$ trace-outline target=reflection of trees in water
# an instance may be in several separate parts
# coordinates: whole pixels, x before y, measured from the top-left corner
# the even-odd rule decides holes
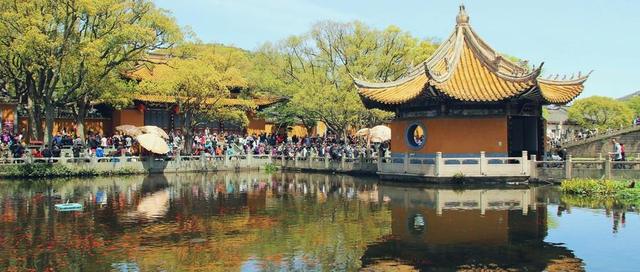
[[[360,266],[355,261],[363,253],[366,241],[371,241],[388,232],[388,214],[384,212],[383,206],[374,202],[362,202],[377,188],[375,183],[361,182],[351,177],[298,174],[277,174],[273,176],[261,174],[232,174],[228,175],[169,175],[166,180],[155,181],[150,178],[139,177],[121,182],[116,178],[66,182],[58,187],[60,194],[75,196],[73,200],[85,203],[85,211],[81,213],[58,213],[53,211],[47,197],[34,188],[0,187],[0,206],[3,216],[0,226],[0,237],[7,242],[0,245],[0,259],[12,261],[13,266],[22,268],[53,267],[62,271],[73,266],[78,270],[99,271],[111,268],[108,264],[138,258],[142,270],[205,268],[212,270],[237,270],[249,256],[257,256],[274,267],[293,269],[292,263],[279,262],[284,257],[306,258],[308,270],[317,262],[323,267],[352,270]],[[162,191],[169,192],[169,210],[160,221],[132,223],[122,219],[125,214],[136,209],[145,196]],[[105,191],[106,202],[101,205],[96,199],[99,191]],[[0,262],[0,269],[8,269],[9,262]]]

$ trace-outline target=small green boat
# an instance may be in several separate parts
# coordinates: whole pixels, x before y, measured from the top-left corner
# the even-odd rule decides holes
[[[78,203],[66,203],[62,204],[55,204],[54,206],[57,211],[82,211],[83,209],[83,205]]]

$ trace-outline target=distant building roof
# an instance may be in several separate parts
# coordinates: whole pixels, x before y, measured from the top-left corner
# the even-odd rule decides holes
[[[547,123],[554,124],[561,124],[567,122],[569,118],[568,117],[568,107],[564,106],[551,106],[547,107],[547,109],[548,114],[546,118]]]

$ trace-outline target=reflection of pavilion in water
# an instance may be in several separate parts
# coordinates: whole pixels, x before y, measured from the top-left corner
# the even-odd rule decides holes
[[[362,258],[363,266],[372,268],[383,267],[392,263],[410,265],[421,270],[444,270],[488,268],[497,269],[513,269],[529,271],[551,271],[568,269],[578,271],[584,270],[581,260],[575,258],[572,252],[564,247],[543,242],[547,232],[547,217],[545,204],[537,201],[537,188],[515,189],[477,189],[465,190],[443,189],[423,189],[381,186],[378,193],[386,199],[390,198],[390,206],[392,217],[392,234],[383,241],[369,246]]]

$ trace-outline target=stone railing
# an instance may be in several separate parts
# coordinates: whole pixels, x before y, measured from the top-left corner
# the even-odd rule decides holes
[[[222,156],[202,156],[147,157],[133,156],[107,157],[64,157],[42,158],[6,158],[0,159],[0,173],[5,166],[20,164],[62,164],[72,169],[80,170],[83,169],[90,169],[99,172],[115,172],[126,170],[130,172],[149,173],[201,172],[213,171],[261,169],[266,165],[272,162],[271,157],[266,155],[244,155]]]
[[[535,161],[535,158],[532,158],[532,162],[531,178],[541,180],[552,180],[559,181],[565,179],[577,178],[610,179],[635,179],[640,178],[640,160],[620,161],[612,161],[611,158],[600,156],[596,158],[575,158],[569,155],[565,161]]]
[[[441,152],[436,153],[435,158],[426,158],[410,157],[407,153],[402,157],[387,158],[379,164],[378,173],[382,175],[414,176],[435,177],[528,177],[530,174],[530,167],[527,153],[525,150],[522,157],[487,157],[483,151],[478,156],[472,157],[444,157]]]
[[[326,156],[322,157],[313,156],[309,157],[298,157],[276,156],[272,158],[274,164],[286,170],[292,170],[333,172],[367,174],[376,174],[378,168],[377,164],[378,160],[377,158],[349,158],[343,157],[337,160],[332,159]]]

